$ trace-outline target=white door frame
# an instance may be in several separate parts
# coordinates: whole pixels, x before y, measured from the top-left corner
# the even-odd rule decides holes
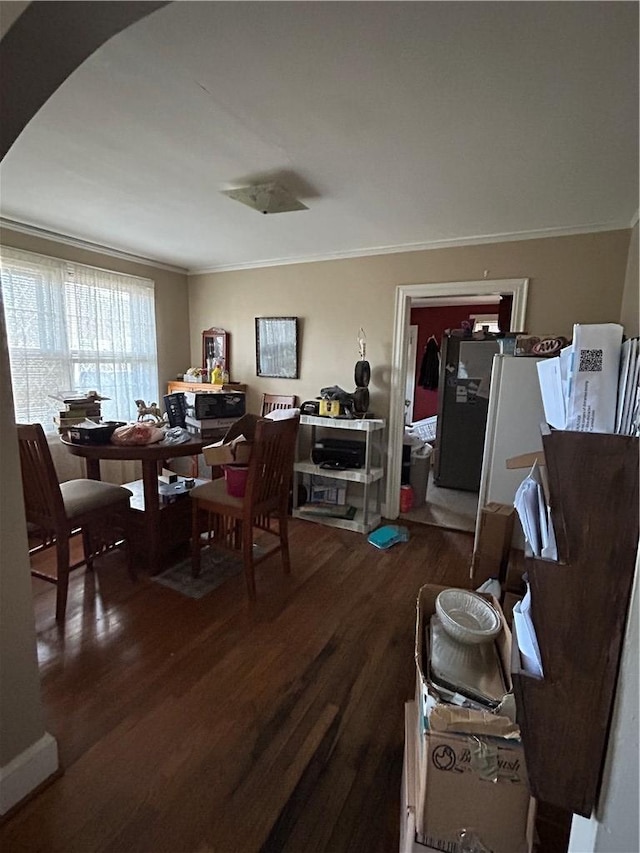
[[[417,342],[419,325],[410,325],[408,330],[407,345],[407,366],[405,386],[405,399],[410,401],[409,406],[405,406],[403,418],[406,420],[407,413],[411,413],[408,422],[413,421],[413,414],[415,402],[416,365],[417,357]]]
[[[399,516],[402,446],[404,431],[404,399],[407,369],[407,341],[412,299],[436,297],[513,295],[510,331],[524,331],[529,278],[517,279],[488,280],[409,285],[396,286],[393,345],[392,354],[388,441],[388,455],[385,516],[392,520]],[[485,503],[479,495],[479,507]]]

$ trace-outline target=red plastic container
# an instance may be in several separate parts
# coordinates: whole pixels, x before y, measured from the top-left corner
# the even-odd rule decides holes
[[[414,502],[414,495],[413,488],[409,485],[402,485],[400,489],[400,512],[404,513],[408,512],[412,509]]]
[[[240,498],[244,496],[245,492],[246,484],[248,473],[248,466],[234,465],[225,466],[223,465],[227,491],[230,496]]]

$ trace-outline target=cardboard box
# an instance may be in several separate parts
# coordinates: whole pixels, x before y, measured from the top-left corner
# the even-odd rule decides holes
[[[227,464],[247,464],[251,455],[251,448],[257,423],[260,419],[257,415],[245,414],[236,421],[226,432],[224,438],[220,441],[204,447],[202,452],[207,465],[216,466]]]
[[[507,691],[495,712],[477,710],[442,701],[443,690],[434,688],[427,676],[426,644],[425,640],[430,618],[435,612],[435,601],[440,591],[448,587],[426,584],[419,590],[417,604],[415,647],[416,675],[416,697],[421,731],[436,730],[445,733],[455,732],[464,734],[483,735],[519,739],[520,733],[516,721],[516,710],[510,673],[511,663],[511,634],[497,599],[489,595],[482,596],[492,603],[500,615],[503,629],[495,642],[502,667]],[[462,698],[452,695],[454,702],[462,703]]]
[[[497,557],[487,556],[478,552],[474,552],[472,559],[470,576],[474,587],[478,587],[486,581],[493,578],[500,580],[504,573],[501,562]]]
[[[508,559],[511,544],[515,514],[514,506],[495,502],[491,502],[482,507],[478,540],[475,550],[487,557],[496,557],[502,562]]]
[[[399,849],[400,853],[427,853],[431,849],[416,839],[416,770],[415,766],[416,752],[416,728],[417,714],[414,702],[405,703],[405,732],[401,794],[400,829],[400,842]]]
[[[418,844],[425,844],[427,849],[462,851],[461,834],[465,831],[473,834],[491,853],[530,853],[533,847],[536,804],[529,794],[522,743],[504,739],[484,738],[434,732],[421,733],[417,725],[416,705],[410,712],[414,719],[415,740],[421,741],[416,746],[414,799],[415,803],[415,848],[405,844],[405,849],[411,852],[422,849]]]
[[[497,577],[503,581],[511,545],[515,513],[514,507],[509,505],[495,502],[491,502],[482,507],[479,530],[470,575],[474,586],[478,586],[486,580],[492,577]]]

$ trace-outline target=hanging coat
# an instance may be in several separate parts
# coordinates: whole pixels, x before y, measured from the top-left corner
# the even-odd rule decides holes
[[[438,386],[440,366],[440,351],[436,338],[431,336],[426,344],[423,355],[421,365],[418,384],[422,387],[428,390],[436,390]]]

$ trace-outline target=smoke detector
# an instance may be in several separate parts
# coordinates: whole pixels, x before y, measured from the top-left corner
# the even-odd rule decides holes
[[[221,191],[228,197],[242,203],[263,214],[281,213],[308,209],[306,205],[295,198],[285,189],[276,183],[272,182],[259,185],[255,185],[236,189]]]

